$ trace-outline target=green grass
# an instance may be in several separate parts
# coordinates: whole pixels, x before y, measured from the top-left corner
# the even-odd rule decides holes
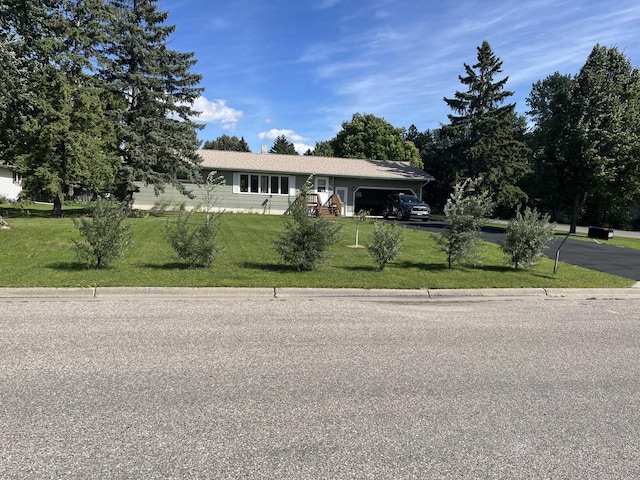
[[[48,209],[35,209],[43,215],[27,215],[11,206],[1,205],[0,212],[10,224],[12,230],[0,230],[0,287],[176,286],[285,287],[394,288],[412,289],[441,288],[562,287],[627,287],[634,281],[561,263],[558,274],[553,275],[553,261],[542,258],[536,268],[518,271],[507,265],[505,257],[497,245],[482,243],[480,261],[476,266],[457,266],[447,270],[445,256],[437,247],[433,234],[406,228],[403,247],[399,259],[380,272],[369,256],[366,248],[353,248],[356,224],[352,219],[338,219],[343,226],[338,244],[332,248],[332,258],[315,272],[298,272],[283,264],[270,243],[282,230],[288,219],[278,216],[228,214],[222,215],[220,239],[224,249],[210,269],[191,270],[176,260],[164,237],[164,226],[172,214],[131,219],[135,246],[127,252],[125,260],[116,262],[111,269],[103,271],[89,270],[77,262],[70,239],[80,237],[70,218],[55,219],[47,218]],[[359,244],[366,245],[373,228],[369,221],[360,225]],[[82,212],[65,209],[65,215],[72,216]]]

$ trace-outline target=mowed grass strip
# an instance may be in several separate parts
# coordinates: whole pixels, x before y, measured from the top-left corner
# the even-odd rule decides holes
[[[200,287],[215,286],[242,287],[399,288],[403,289],[541,287],[585,288],[590,287],[613,288],[633,285],[631,280],[561,263],[558,274],[553,275],[553,261],[542,258],[536,268],[516,270],[507,264],[505,257],[497,245],[482,243],[477,266],[457,266],[447,270],[445,255],[438,248],[433,234],[412,229],[405,229],[403,247],[398,259],[381,272],[370,258],[366,248],[354,248],[356,222],[351,218],[336,219],[342,226],[339,243],[331,249],[332,258],[317,271],[299,272],[284,264],[273,248],[272,242],[283,230],[289,217],[241,214],[222,214],[220,241],[223,249],[210,269],[191,270],[183,263],[175,260],[173,251],[166,242],[164,233],[167,221],[176,218],[173,214],[128,219],[134,232],[134,248],[126,253],[125,258],[104,271],[91,270],[78,263],[73,250],[72,239],[81,239],[71,218],[54,219],[35,216],[5,216],[12,229],[0,231],[0,287],[11,287],[179,286]],[[359,244],[365,247],[372,232],[372,223],[368,221],[360,225]],[[204,221],[204,214],[195,214],[193,220]],[[5,215],[4,206],[0,210]]]

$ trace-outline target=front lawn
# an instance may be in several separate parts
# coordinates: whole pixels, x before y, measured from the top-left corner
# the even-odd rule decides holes
[[[561,263],[558,274],[553,275],[553,261],[541,258],[538,267],[528,270],[516,270],[507,264],[504,256],[497,245],[482,243],[480,262],[474,266],[457,266],[447,270],[445,255],[439,251],[432,234],[412,229],[405,229],[405,239],[399,259],[380,272],[369,256],[366,248],[354,248],[356,223],[352,218],[337,219],[343,226],[338,244],[332,248],[332,259],[315,272],[298,272],[285,265],[274,251],[271,242],[282,230],[287,217],[228,213],[221,217],[221,242],[224,249],[210,269],[192,270],[174,259],[173,252],[163,237],[167,218],[174,218],[173,214],[130,219],[134,233],[134,248],[126,253],[126,260],[116,262],[111,269],[103,271],[89,270],[77,262],[72,246],[71,238],[80,238],[71,218],[54,219],[18,211],[13,206],[1,205],[0,212],[10,224],[11,230],[0,230],[0,287],[182,286],[277,287],[397,288],[407,289],[535,287],[625,287],[634,284],[631,280]],[[366,246],[373,227],[368,220],[360,225],[359,243]]]

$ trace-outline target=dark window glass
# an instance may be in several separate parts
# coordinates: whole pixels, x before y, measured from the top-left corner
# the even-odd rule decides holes
[[[281,188],[280,193],[284,194],[288,194],[289,192],[289,178],[284,176],[282,177],[280,177],[281,183]]]
[[[243,192],[248,192],[248,175],[240,175],[240,191]]]
[[[253,193],[259,193],[259,176],[257,175],[251,175],[250,182],[250,191]]]
[[[271,192],[272,194],[276,194],[281,193],[279,189],[279,181],[280,177],[276,176],[272,176],[271,179]]]

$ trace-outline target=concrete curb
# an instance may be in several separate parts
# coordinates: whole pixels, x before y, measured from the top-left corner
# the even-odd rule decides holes
[[[209,287],[196,288],[186,287],[105,287],[83,288],[0,288],[0,299],[104,299],[197,298],[203,299],[224,298],[267,298],[276,299],[299,298],[313,298],[414,299],[418,300],[433,299],[487,299],[535,297],[544,298],[640,298],[640,288],[622,288],[612,289],[592,288],[577,289],[567,288],[507,288],[485,289],[426,289],[420,290],[398,289],[360,289],[302,288],[255,288]]]
[[[197,288],[187,287],[96,287],[96,298],[129,297],[186,297],[190,298],[197,297],[201,298],[224,297],[272,298],[275,296],[274,292],[275,288],[244,288],[222,287],[201,287]]]
[[[33,288],[0,288],[0,298],[91,298],[95,297],[95,288],[59,288],[35,287]]]

